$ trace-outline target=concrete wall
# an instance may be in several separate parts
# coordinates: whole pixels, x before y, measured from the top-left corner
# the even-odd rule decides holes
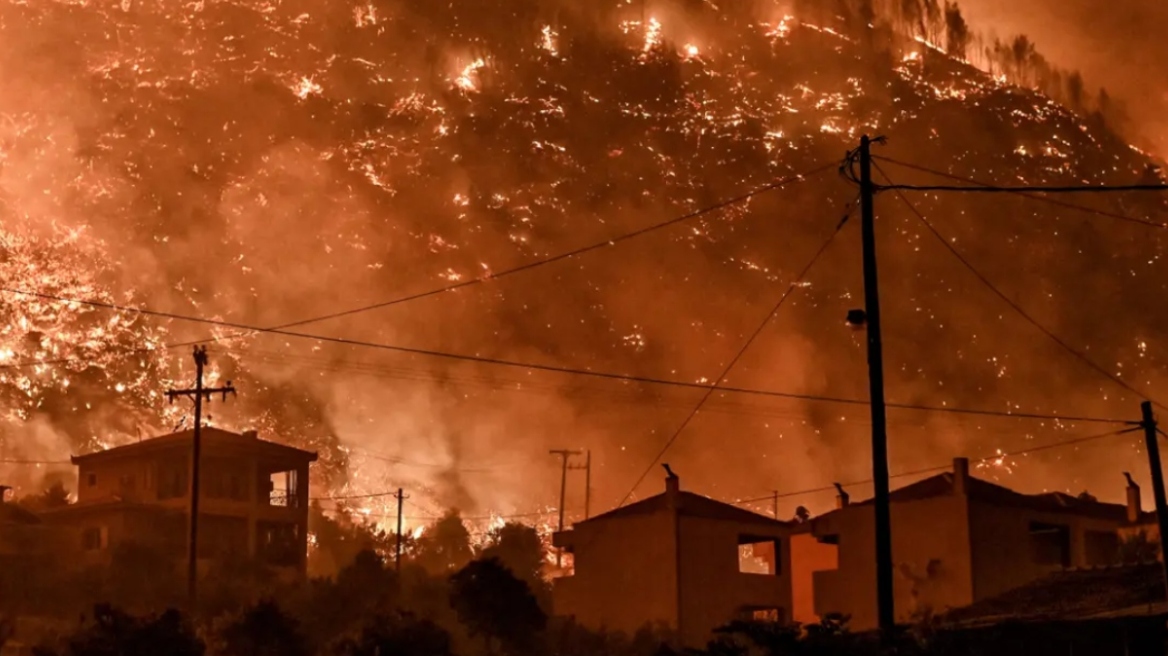
[[[909,622],[917,613],[929,610],[936,612],[967,605],[973,601],[973,583],[970,571],[971,557],[967,499],[958,495],[893,504],[891,517],[894,565],[894,593],[897,622]],[[839,568],[835,571],[823,571],[812,573],[816,614],[840,613],[851,616],[850,627],[854,630],[865,630],[877,627],[874,548],[874,508],[870,504],[849,507],[813,521],[814,533],[819,537],[834,535],[839,539]]]
[[[1110,565],[1109,559],[1092,561],[1086,545],[1088,531],[1116,534],[1121,522],[1059,513],[1045,513],[1015,508],[1007,508],[974,502],[970,508],[970,527],[973,537],[972,561],[975,599],[983,599],[997,595],[1062,569],[1061,564],[1044,564],[1035,562],[1031,553],[1030,522],[1066,526],[1070,536],[1070,567],[1084,567]]]
[[[784,529],[701,518],[681,517],[680,554],[682,590],[681,622],[683,629],[680,637],[687,647],[703,647],[713,636],[713,630],[728,623],[745,611],[752,609],[779,609],[786,620],[791,615],[790,556]],[[739,537],[748,535],[757,538],[775,538],[779,543],[778,574],[748,574],[739,572]]]
[[[790,566],[788,570],[791,589],[791,618],[796,622],[803,624],[816,624],[822,618],[815,612],[814,581],[814,572],[836,570],[839,566],[838,546],[820,543],[810,532],[791,536],[788,551]]]
[[[585,626],[632,634],[646,624],[656,624],[676,628],[678,591],[676,586],[675,529],[672,514],[659,514],[617,518],[593,524],[582,524],[570,532],[573,548],[574,575],[555,579],[553,591],[554,613],[559,616],[572,617]]]

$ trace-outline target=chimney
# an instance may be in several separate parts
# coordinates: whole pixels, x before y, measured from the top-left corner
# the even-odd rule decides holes
[[[1132,523],[1138,522],[1142,514],[1140,487],[1134,482],[1129,472],[1123,472],[1127,481],[1126,493],[1127,505],[1127,520]]]
[[[674,508],[677,506],[677,502],[680,491],[680,483],[679,478],[672,470],[668,464],[662,464],[667,473],[666,484],[666,491],[665,493],[668,507]]]
[[[850,500],[850,496],[844,489],[839,482],[833,484],[837,490],[836,505],[837,509],[841,509],[849,506]]]
[[[955,496],[964,496],[968,494],[970,477],[969,474],[969,462],[968,458],[960,457],[953,460],[953,482],[952,491]]]
[[[246,439],[258,439],[258,431],[253,429],[249,429],[242,432],[242,436]]]

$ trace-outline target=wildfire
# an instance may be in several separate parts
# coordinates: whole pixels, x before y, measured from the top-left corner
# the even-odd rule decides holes
[[[554,251],[546,236],[574,233],[581,226],[614,225],[621,212],[668,215],[800,169],[808,162],[852,146],[859,131],[918,126],[928,142],[937,135],[918,123],[926,104],[983,106],[1026,130],[1027,143],[1009,146],[997,166],[1013,165],[1007,157],[1042,160],[1045,175],[1085,177],[1082,158],[1099,149],[1089,129],[1069,112],[1000,78],[931,66],[945,55],[930,42],[903,38],[891,82],[874,89],[854,50],[862,40],[834,28],[783,16],[775,23],[744,23],[733,40],[679,33],[670,19],[611,20],[595,56],[622,66],[580,74],[578,52],[591,46],[568,23],[534,24],[513,42],[456,20],[432,41],[454,44],[429,52],[392,32],[403,20],[371,3],[301,12],[289,3],[212,3],[192,12],[161,3],[130,3],[115,15],[92,4],[63,11],[56,2],[7,2],[12,24],[51,25],[76,20],[88,34],[118,34],[119,39],[91,38],[58,64],[79,78],[27,104],[11,91],[0,108],[0,186],[4,196],[0,275],[10,286],[114,303],[152,301],[197,313],[258,313],[273,326],[316,305],[334,307],[350,286],[373,299],[408,285],[399,276],[414,270],[431,282],[476,279],[519,259]],[[187,383],[186,353],[165,351],[173,326],[134,315],[4,295],[0,364],[63,359],[61,364],[0,369],[5,419],[16,426],[50,410],[79,418],[80,450],[175,427],[186,409],[163,405],[161,393],[172,381]],[[251,365],[244,340],[231,338],[217,355],[210,378],[252,376],[241,402],[246,422],[282,439],[323,450],[322,467],[333,467],[325,492],[379,493],[413,474],[363,460],[353,467],[336,434],[330,382],[331,352],[312,363]],[[623,354],[649,355],[660,342],[648,328],[625,321],[604,339]],[[733,271],[769,280],[776,275],[772,262],[717,248]],[[695,249],[717,243],[714,220],[676,231]],[[817,66],[790,69],[800,49],[816,53]],[[737,206],[715,217],[731,226],[748,211]],[[312,384],[288,383],[309,366],[319,368]],[[371,521],[389,509],[371,502],[359,510]],[[157,262],[136,264],[133,252],[161,252]],[[110,218],[115,229],[96,234],[90,225]],[[982,466],[1010,473],[1005,456]],[[437,25],[449,12],[424,14]],[[396,336],[397,323],[376,328]],[[417,473],[418,488],[435,478]],[[329,29],[343,24],[345,39]]]

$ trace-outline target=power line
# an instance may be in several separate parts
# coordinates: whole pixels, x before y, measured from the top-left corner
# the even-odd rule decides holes
[[[1168,184],[1146,185],[1088,186],[968,186],[946,185],[907,185],[891,184],[889,185],[877,185],[877,191],[891,190],[896,191],[987,193],[1105,193],[1147,191],[1168,191]]]
[[[717,203],[675,218],[550,257],[525,264],[497,273],[402,297],[282,325],[277,328],[292,328],[371,311],[409,302],[481,284],[595,251],[740,204],[757,196],[826,172],[836,167],[833,162],[800,174],[796,174],[759,187],[742,195]]]
[[[966,258],[946,239],[941,234],[902,192],[898,186],[894,185],[885,188],[892,189],[910,210],[951,254],[959,260],[978,280],[1028,322],[1070,354],[1095,371],[1132,393],[1150,400],[1150,396],[1103,368],[1036,320],[1019,305],[997,287]],[[892,181],[877,163],[873,164],[886,180]],[[1165,407],[1158,402],[1154,401],[1160,407]]]
[[[1014,191],[1016,195],[1033,200],[1100,216],[1158,228],[1167,228],[1168,224],[1107,211],[1067,202],[1054,198],[1018,191]],[[992,184],[970,178],[964,177],[882,156],[874,156],[874,159],[884,161],[899,166],[953,180],[964,182],[982,187],[992,187]]]
[[[63,303],[87,305],[113,311],[128,312],[250,331],[331,343],[347,346],[383,350],[405,354],[571,375],[626,382],[705,390],[712,389],[709,384],[680,381],[543,364],[519,362],[505,359],[454,353],[278,329],[264,328],[226,321],[124,306],[106,302],[67,298],[50,294],[4,287],[0,287],[0,292],[36,297]],[[887,403],[887,407],[907,410],[1048,420],[1066,422],[1111,423],[1132,423],[1125,420],[1107,418],[955,408],[953,407]],[[723,386],[716,389],[720,392],[849,405],[868,405],[866,400],[810,394],[791,393]]]
[[[842,230],[851,214],[852,208],[850,204],[844,216],[807,264],[794,279],[762,321],[727,365],[714,383],[705,393],[638,478],[617,507],[623,506],[654,467],[677,440],[698,414],[716,390],[774,318],[793,293],[828,249]]]
[[[835,163],[829,164],[764,185],[744,194],[686,214],[621,235],[485,276],[373,304],[279,325],[263,329],[224,322],[219,325],[240,329],[238,333],[218,337],[212,336],[198,340],[180,342],[163,345],[162,350],[230,340],[258,332],[273,332],[371,311],[426,298],[492,281],[601,249],[734,206],[760,195],[825,172],[835,167]],[[82,358],[60,358],[47,360],[0,365],[0,369],[20,368],[30,366],[54,365],[83,360]],[[124,356],[153,352],[155,348],[140,348],[127,351]],[[144,314],[182,320],[181,317],[138,311]]]
[[[1139,427],[1132,427],[1078,438],[1074,438],[1062,441],[1010,452],[1003,452],[973,460],[974,465],[1005,458],[1014,457],[1096,441],[1110,437],[1131,433],[1143,429]],[[903,472],[890,476],[890,478],[905,478],[940,471],[945,471],[951,468],[951,463],[927,468]],[[835,490],[834,484],[824,486],[778,494],[777,498],[788,498]],[[776,499],[776,495],[772,493],[765,496],[736,501],[732,505],[741,505]],[[873,483],[872,478],[840,484],[846,486],[863,485]]]

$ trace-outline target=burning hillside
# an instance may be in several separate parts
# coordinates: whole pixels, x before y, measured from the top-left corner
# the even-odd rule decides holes
[[[837,161],[864,131],[888,135],[890,156],[992,182],[1130,183],[1145,173],[1147,159],[1112,136],[1100,116],[1081,118],[1046,96],[1015,87],[931,46],[927,28],[912,37],[888,18],[865,19],[866,2],[840,2],[838,12],[764,0],[751,3],[518,1],[220,2],[6,1],[0,9],[0,158],[6,286],[267,326],[282,325],[468,280],[623,233]],[[182,415],[159,402],[165,386],[189,377],[188,349],[163,346],[216,336],[215,375],[234,380],[241,397],[211,410],[216,424],[257,425],[263,433],[322,451],[325,489],[348,496],[408,486],[435,504],[523,513],[544,497],[542,461],[547,446],[589,445],[605,464],[599,491],[615,498],[695,400],[690,393],[367,351],[276,336],[206,332],[206,327],[68,307],[6,293],[3,394],[9,401],[5,458],[50,459],[174,427]],[[839,218],[856,190],[832,175],[821,175],[660,234],[477,288],[304,326],[304,331],[471,355],[708,382]],[[1162,292],[1166,278],[1157,231],[1017,198],[929,197],[918,205],[1008,293],[1114,371],[1155,393],[1164,369],[1162,310],[1132,305]],[[1133,411],[1110,383],[1064,359],[977,286],[890,195],[883,201],[891,396],[899,401],[1052,412],[1077,408],[1116,417]],[[733,433],[741,450],[721,452],[696,479],[734,495],[823,482],[829,471],[861,471],[862,412],[829,404],[723,398],[713,403],[697,434]],[[738,386],[863,399],[862,350],[841,322],[861,290],[854,241],[844,240],[733,379]],[[983,450],[1075,426],[972,422],[905,414],[892,427],[931,446],[913,451],[892,446],[894,463],[919,464],[963,450]],[[1140,216],[1163,212],[1163,206],[1136,197],[1094,207]],[[694,436],[673,457],[709,455],[711,440]],[[883,165],[898,182],[920,181],[922,174]],[[23,468],[0,472],[29,484],[36,478]],[[1108,474],[1069,463],[1072,477]]]

